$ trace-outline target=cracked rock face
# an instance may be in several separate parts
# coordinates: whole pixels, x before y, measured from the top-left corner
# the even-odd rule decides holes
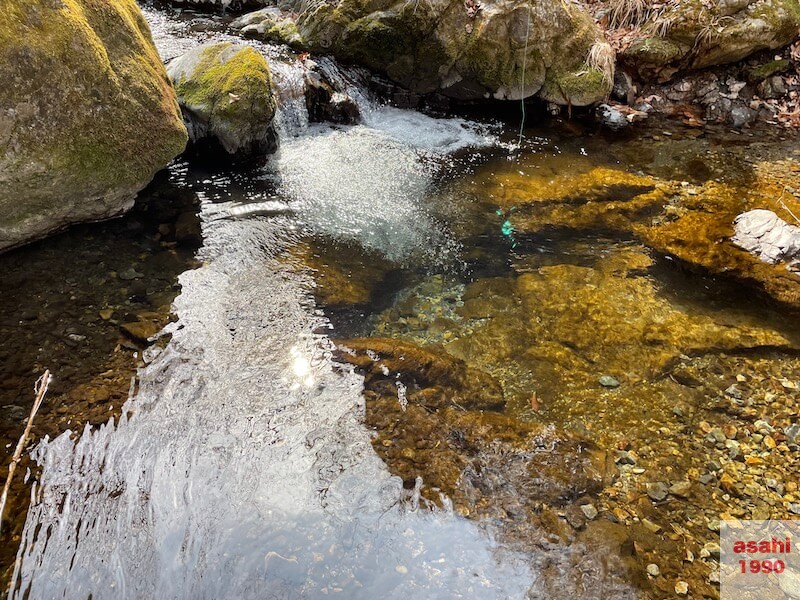
[[[735,235],[732,239],[733,243],[757,256],[763,261],[770,264],[775,264],[794,259],[800,256],[800,228],[789,224],[772,211],[761,209],[744,212],[736,218],[734,222]]]

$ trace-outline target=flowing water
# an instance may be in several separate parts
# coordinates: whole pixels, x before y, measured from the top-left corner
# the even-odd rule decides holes
[[[442,598],[635,597],[636,582],[614,579],[602,533],[570,545],[516,512],[531,490],[523,465],[549,453],[545,445],[504,446],[514,421],[530,436],[537,420],[581,430],[596,442],[613,443],[620,436],[667,436],[648,429],[667,421],[675,402],[695,402],[699,393],[662,376],[677,361],[712,353],[719,347],[740,351],[733,338],[749,336],[748,348],[792,349],[798,336],[779,311],[742,308],[725,288],[654,262],[641,244],[615,227],[571,225],[568,235],[539,214],[534,220],[519,204],[525,179],[580,212],[569,183],[608,167],[637,173],[635,177],[687,177],[686,186],[711,179],[714,173],[686,174],[683,158],[672,164],[641,156],[642,144],[624,142],[610,155],[606,139],[563,132],[529,130],[521,148],[509,145],[499,125],[433,117],[379,105],[359,82],[359,75],[322,58],[321,68],[358,102],[364,121],[355,127],[308,124],[302,92],[302,70],[281,49],[257,44],[272,59],[281,94],[279,121],[282,148],[267,166],[229,172],[174,165],[170,185],[198,195],[203,234],[199,268],[181,273],[168,345],[147,350],[136,390],[117,421],[40,443],[33,454],[41,466],[22,538],[10,598],[313,598],[336,594],[350,598]],[[510,418],[474,457],[483,470],[445,480],[433,490],[424,477],[407,475],[408,458],[432,447],[419,438],[397,458],[376,421],[364,375],[340,359],[332,337],[388,337],[414,344],[432,344],[501,382]],[[222,32],[196,34],[192,20],[177,20],[147,9],[161,53],[167,60],[206,38],[234,40]],[[412,416],[413,391],[398,375],[391,388],[393,410]],[[622,196],[640,197],[653,184],[621,177]],[[604,373],[616,376],[633,391],[620,394],[595,384]],[[734,368],[723,357],[714,374],[722,380]],[[648,325],[654,317],[673,337],[662,337]],[[433,481],[448,468],[440,464],[424,474]],[[578,467],[566,466],[566,486]],[[626,340],[646,337],[645,349]],[[572,500],[590,492],[581,483]],[[451,422],[473,418],[469,409]]]

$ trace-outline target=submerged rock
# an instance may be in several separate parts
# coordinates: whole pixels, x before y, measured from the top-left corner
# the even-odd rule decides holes
[[[330,53],[342,60],[359,64],[380,72],[416,93],[439,93],[458,99],[519,99],[535,95],[558,104],[585,105],[600,101],[610,93],[614,74],[614,54],[591,17],[577,6],[565,3],[549,3],[507,0],[485,4],[465,3],[460,0],[434,0],[386,2],[379,0],[339,0],[333,3],[320,3],[302,10],[299,4],[278,12],[270,9],[241,20],[236,24],[246,33],[259,32],[268,39],[278,39],[295,47],[321,53]]]
[[[273,121],[276,107],[269,65],[262,55],[252,47],[224,42],[201,45],[169,63],[167,71],[175,86],[191,141],[199,148],[207,150],[218,145],[230,156],[237,159],[244,159],[271,153],[277,149],[278,140]]]
[[[734,222],[735,235],[732,239],[733,243],[759,257],[762,261],[772,264],[797,258],[800,254],[800,227],[789,224],[772,211],[761,209],[757,209],[739,215]]]
[[[174,94],[151,38],[149,29],[134,0],[47,2],[40,0],[4,0],[0,27],[0,148],[0,251],[79,222],[108,218],[130,209],[138,192],[186,146],[186,134]]]
[[[472,300],[480,298],[489,309],[470,331],[447,345],[448,352],[472,365],[486,365],[487,372],[502,371],[514,364],[530,371],[544,402],[568,389],[597,389],[599,364],[608,372],[623,374],[627,387],[658,376],[683,355],[757,348],[795,348],[794,344],[778,331],[755,325],[744,317],[731,317],[722,322],[710,311],[688,311],[674,306],[646,271],[653,262],[642,248],[620,248],[611,252],[595,267],[566,264],[543,266],[514,278],[498,278],[474,282],[465,291],[465,309],[471,309]],[[495,296],[508,297],[511,285],[511,301],[504,307],[493,300]]]
[[[471,409],[485,409],[494,410],[502,408],[504,404],[503,392],[498,382],[482,371],[471,369],[463,362],[434,347],[424,348],[410,342],[395,339],[370,337],[366,338],[343,340],[339,342],[338,358],[359,368],[365,375],[365,383],[369,389],[385,391],[397,401],[399,391],[401,400],[431,408],[451,405]]]
[[[562,505],[603,488],[608,476],[606,454],[590,442],[549,426],[525,423],[489,409],[502,407],[502,389],[492,377],[465,364],[437,347],[422,348],[406,341],[376,338],[339,341],[339,359],[356,366],[365,376],[366,423],[378,432],[372,444],[392,471],[411,486],[422,476],[422,496],[435,503],[441,502],[440,492],[446,493],[461,513],[476,516],[485,511],[503,511],[524,517],[535,502]]]

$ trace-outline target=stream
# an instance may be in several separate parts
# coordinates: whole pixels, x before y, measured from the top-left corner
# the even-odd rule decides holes
[[[667,591],[685,567],[713,594],[713,583],[664,532],[677,521],[700,548],[722,509],[698,482],[715,449],[691,431],[712,417],[730,384],[797,378],[800,331],[786,307],[755,303],[739,285],[676,266],[665,253],[651,251],[634,220],[651,213],[646,198],[681,180],[684,189],[720,180],[738,190],[750,187],[754,173],[738,141],[656,130],[639,137],[608,137],[577,124],[527,127],[522,140],[508,123],[436,117],[382,105],[368,92],[359,72],[320,58],[319,65],[356,100],[363,118],[358,126],[307,123],[300,70],[283,49],[249,41],[270,57],[281,94],[279,110],[280,149],[267,165],[233,170],[175,162],[160,184],[196,197],[203,233],[196,266],[182,271],[163,341],[144,350],[135,389],[117,419],[43,440],[32,453],[41,470],[36,478],[8,598],[409,598],[637,598],[648,584]],[[165,61],[208,39],[236,39],[219,26],[198,29],[197,19],[144,7]],[[645,479],[690,480],[698,487],[692,503],[671,502],[662,517],[640,507]],[[639,202],[623,224],[604,214],[604,193]],[[395,366],[397,348],[368,341],[388,339],[405,345],[415,379]],[[669,580],[648,583],[642,567],[659,555]],[[453,383],[421,381],[434,367],[459,372]],[[532,212],[523,204],[541,189],[547,210]],[[784,510],[766,497],[745,510]],[[437,394],[459,396],[455,406],[440,405]],[[782,387],[790,412],[797,388]],[[502,397],[499,408],[485,397],[496,387]],[[640,458],[620,461],[619,453],[634,449]],[[437,356],[412,359],[421,347]]]

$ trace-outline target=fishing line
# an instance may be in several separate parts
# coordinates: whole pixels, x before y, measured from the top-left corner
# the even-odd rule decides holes
[[[521,115],[521,121],[518,140],[518,147],[521,147],[523,136],[524,125],[526,117],[524,92],[527,56],[530,29],[531,15],[531,8],[529,3],[528,5],[528,9],[526,35],[525,41],[522,70],[522,77],[520,89]]]

